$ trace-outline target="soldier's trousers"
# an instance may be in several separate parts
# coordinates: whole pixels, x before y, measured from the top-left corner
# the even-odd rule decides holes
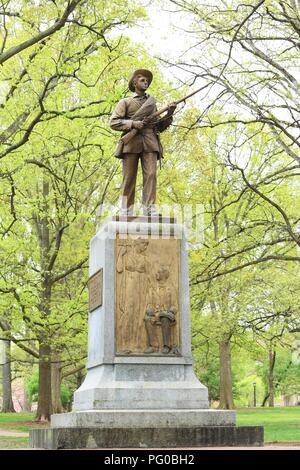
[[[151,210],[155,210],[156,196],[157,166],[157,152],[146,152],[138,154],[132,153],[125,153],[122,160],[123,162],[123,171],[122,194],[122,211],[132,215],[134,205],[136,185],[136,181],[138,169],[138,162],[141,160],[143,179],[143,200],[142,198],[144,213],[150,214]]]

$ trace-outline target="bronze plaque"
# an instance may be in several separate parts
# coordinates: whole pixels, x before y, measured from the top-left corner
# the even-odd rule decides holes
[[[102,305],[103,289],[103,269],[98,270],[93,276],[91,276],[88,282],[89,296],[89,311],[91,312]]]

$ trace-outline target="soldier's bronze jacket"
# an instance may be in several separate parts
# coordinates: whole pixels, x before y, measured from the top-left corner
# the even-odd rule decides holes
[[[157,123],[154,128],[152,127],[146,127],[139,131],[128,143],[124,145],[119,155],[115,155],[122,159],[124,153],[157,152],[158,158],[163,158],[163,151],[158,134],[162,132],[170,126],[172,122],[172,116],[170,116]],[[149,95],[140,96],[135,93],[132,97],[128,97],[120,100],[115,109],[112,115],[110,123],[111,128],[118,131],[126,132],[132,129],[133,117],[138,109],[144,104]]]

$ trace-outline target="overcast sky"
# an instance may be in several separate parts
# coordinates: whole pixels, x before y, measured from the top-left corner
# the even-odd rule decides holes
[[[167,8],[173,7],[166,1],[163,10],[155,1],[150,4],[148,0],[141,1],[145,6],[149,16],[149,22],[141,22],[134,27],[125,32],[135,41],[142,44],[149,51],[149,55],[153,57],[161,57],[176,61],[180,55],[188,46],[189,37],[186,33],[183,41],[183,33],[178,29],[184,27],[184,22],[187,26],[188,20],[181,14],[167,11]],[[184,78],[184,74],[177,70],[164,68],[164,73],[170,78]]]

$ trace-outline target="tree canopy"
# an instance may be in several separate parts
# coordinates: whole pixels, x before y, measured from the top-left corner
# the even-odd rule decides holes
[[[61,386],[76,389],[83,377],[87,346],[87,272],[89,242],[99,222],[98,207],[105,202],[116,206],[120,194],[121,168],[113,153],[117,137],[107,124],[115,104],[128,93],[127,84],[133,70],[143,67],[156,70],[151,92],[162,105],[189,92],[191,86],[203,85],[201,92],[176,112],[172,127],[162,138],[166,154],[158,180],[158,203],[178,207],[204,205],[204,244],[200,247],[191,241],[189,258],[193,351],[197,376],[210,388],[210,398],[224,408],[231,408],[238,404],[251,404],[249,386],[257,379],[261,401],[275,393],[296,392],[299,368],[290,358],[300,330],[299,263],[300,259],[299,204],[299,122],[298,83],[300,15],[299,3],[294,0],[227,1],[160,0],[159,6],[172,9],[176,18],[184,14],[186,30],[180,25],[180,35],[190,46],[175,61],[168,57],[153,58],[146,45],[136,44],[126,33],[137,21],[147,25],[147,11],[140,3],[116,0],[109,2],[97,0],[4,0],[0,5],[0,338],[9,342],[7,363],[11,362],[14,377],[25,377],[33,396],[38,389],[38,419],[49,419],[50,413],[62,411]],[[180,80],[170,79],[170,71],[175,71]]]

